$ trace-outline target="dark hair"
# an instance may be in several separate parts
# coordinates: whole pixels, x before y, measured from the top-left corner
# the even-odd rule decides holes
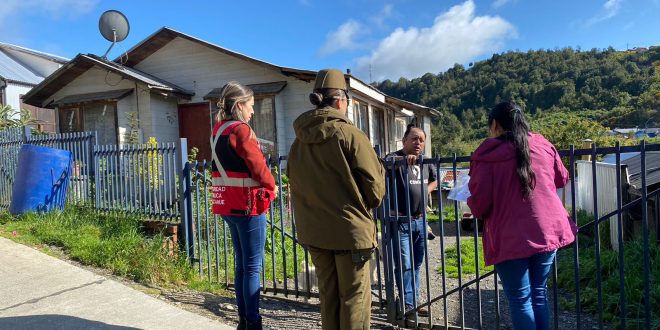
[[[318,89],[309,95],[310,102],[314,105],[318,107],[327,106],[331,106],[335,100],[344,98],[349,99],[348,94],[345,90],[343,94],[340,89],[330,88],[326,88],[322,89]]]
[[[419,129],[424,133],[425,139],[426,137],[426,133],[422,128],[418,127],[413,124],[408,124],[404,133],[403,138],[405,139],[414,128]]]
[[[523,195],[526,199],[530,196],[536,185],[536,177],[534,172],[531,167],[531,160],[527,134],[529,131],[529,125],[525,118],[521,108],[516,104],[512,102],[503,102],[496,105],[490,112],[488,116],[488,122],[491,126],[494,119],[506,132],[503,137],[508,140],[512,141],[515,148],[517,161],[517,171]]]

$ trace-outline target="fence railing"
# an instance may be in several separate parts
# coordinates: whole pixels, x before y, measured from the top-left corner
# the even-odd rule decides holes
[[[642,142],[639,146],[560,150],[570,172],[570,181],[563,201],[580,228],[577,241],[559,252],[549,282],[554,329],[582,328],[586,326],[652,329],[660,326],[658,280],[660,217],[660,160],[654,156],[660,149],[660,145],[646,145]],[[22,129],[0,131],[0,208],[8,208],[18,150],[23,143],[40,144],[72,150],[75,159],[70,192],[71,200],[89,199],[90,204],[102,211],[117,211],[141,214],[147,218],[181,223],[184,250],[203,278],[232,287],[234,254],[228,229],[222,218],[211,213],[210,161],[187,163],[186,141],[175,144],[120,146],[97,146],[94,133],[80,133],[29,137]],[[380,243],[372,264],[372,298],[381,313],[373,316],[392,324],[430,328],[499,328],[509,323],[504,298],[501,294],[496,273],[491,268],[483,268],[479,219],[463,218],[457,202],[446,203],[445,189],[432,192],[437,200],[431,211],[422,215],[423,226],[430,225],[437,238],[424,244],[424,259],[419,280],[420,296],[414,298],[414,309],[411,314],[404,311],[405,294],[397,289],[395,278],[402,276],[401,270],[395,272],[401,222],[410,221],[410,213],[402,215],[386,212],[385,205],[410,202],[396,200],[396,182],[389,176],[384,203],[375,212]],[[318,298],[315,270],[306,249],[296,239],[296,220],[289,200],[290,192],[282,171],[286,164],[286,155],[269,159],[280,190],[268,213],[266,249],[262,285],[265,292],[288,297]],[[421,163],[435,165],[437,178],[444,177],[441,172],[451,171],[455,181],[462,167],[468,167],[469,157],[424,158]],[[601,172],[598,158],[607,154],[615,154],[614,180]],[[616,208],[603,209],[607,190],[616,195]],[[621,161],[620,155],[626,152],[639,152],[639,162]],[[578,171],[576,161],[581,157],[592,157],[589,162]],[[385,167],[406,166],[403,161],[387,160]],[[632,189],[629,179],[637,174],[637,188]],[[423,317],[416,314],[422,308],[427,308],[430,315]],[[578,181],[587,182],[589,189],[577,189]],[[426,187],[422,184],[422,196],[427,196]],[[617,246],[618,250],[610,250],[609,245]],[[559,310],[564,312],[559,323]],[[592,179],[584,181],[585,174]]]
[[[0,208],[8,208],[11,200],[12,190],[19,152],[23,144],[29,144],[49,147],[71,151],[73,156],[72,167],[69,177],[67,201],[80,201],[87,202],[91,196],[91,188],[93,183],[91,166],[92,162],[92,146],[96,144],[96,134],[92,132],[85,132],[39,135],[33,135],[30,127],[11,128],[0,131],[0,148],[2,155],[0,162]]]
[[[93,152],[95,180],[95,207],[102,211],[118,211],[142,214],[153,220],[162,220],[172,222],[178,222],[180,216],[178,187],[180,167],[177,161],[179,147],[175,143],[155,144],[125,145],[96,145]]]
[[[580,228],[577,241],[558,252],[549,281],[549,296],[554,329],[570,329],[587,327],[656,328],[660,322],[657,310],[652,309],[660,303],[657,290],[650,290],[658,285],[658,276],[652,276],[660,255],[657,241],[658,217],[648,210],[649,206],[656,209],[655,198],[660,192],[646,177],[660,164],[646,164],[647,153],[660,151],[660,145],[644,145],[639,146],[564,150],[560,152],[571,174],[563,201]],[[372,264],[373,277],[372,296],[374,305],[380,307],[381,313],[373,316],[392,324],[425,328],[501,328],[509,324],[506,299],[501,295],[496,272],[491,268],[484,268],[481,242],[480,219],[463,218],[457,201],[446,206],[446,191],[439,189],[434,192],[437,202],[431,211],[422,215],[424,225],[429,224],[438,238],[426,242],[423,263],[419,280],[420,296],[414,298],[414,311],[404,313],[405,294],[397,289],[395,278],[402,276],[401,270],[395,272],[400,230],[399,224],[410,220],[410,213],[402,215],[385,212],[385,205],[410,202],[396,200],[396,182],[388,178],[386,195],[382,206],[375,211],[381,243]],[[295,220],[288,198],[289,193],[285,178],[281,174],[286,161],[286,155],[271,160],[280,191],[267,216],[267,238],[262,285],[264,291],[289,297],[318,297],[314,268],[305,247],[296,241]],[[222,219],[211,214],[209,162],[188,163],[191,180],[190,198],[191,212],[191,259],[203,278],[233,286],[233,251],[230,234]],[[599,156],[615,153],[617,162],[614,166],[632,171],[631,166],[620,162],[621,152],[639,152],[642,159],[640,171],[642,177],[641,196],[628,199],[621,197],[627,193],[627,180],[618,170],[611,193],[616,195],[619,202],[615,210],[604,214],[598,210],[603,193],[590,196],[589,213],[576,207],[577,191],[576,159],[583,156],[591,156],[592,171],[583,170],[579,175],[591,175],[591,191],[602,191],[606,182],[597,167]],[[422,163],[435,165],[437,178],[449,167],[455,181],[461,170],[468,166],[469,157],[423,158]],[[620,229],[614,237],[621,248],[617,251],[610,250],[605,243],[611,237],[600,233],[609,230],[608,218]],[[385,161],[385,167],[408,166],[402,161]],[[640,229],[627,237],[623,234],[628,226]],[[428,308],[429,314],[423,317],[414,312]],[[634,246],[635,254],[626,252],[629,245]],[[562,322],[558,320],[562,310]]]

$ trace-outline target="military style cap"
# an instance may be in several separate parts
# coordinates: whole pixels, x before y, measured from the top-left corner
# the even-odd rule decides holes
[[[347,88],[345,79],[344,74],[340,71],[336,69],[324,69],[319,71],[316,77],[315,81],[314,90],[328,88],[346,90]]]

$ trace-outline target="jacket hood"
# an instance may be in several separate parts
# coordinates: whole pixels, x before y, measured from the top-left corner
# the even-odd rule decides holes
[[[471,156],[471,160],[486,162],[498,162],[507,161],[516,157],[514,146],[512,142],[501,137],[496,138],[486,138]],[[528,132],[528,142],[536,139],[540,136],[539,134]]]
[[[302,143],[319,143],[324,141],[335,135],[340,125],[337,124],[350,123],[349,119],[341,115],[337,109],[329,106],[308,111],[299,116],[294,122],[293,125],[296,136]]]

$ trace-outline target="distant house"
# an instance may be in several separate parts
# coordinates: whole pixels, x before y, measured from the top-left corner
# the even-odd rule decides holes
[[[29,105],[23,103],[22,97],[32,88],[44,80],[45,77],[51,74],[62,66],[68,59],[18,46],[0,42],[0,104],[5,105],[10,105],[14,110],[25,109],[29,110],[34,118],[40,121],[36,128],[48,132],[56,132],[55,112],[51,109],[46,109]]]
[[[198,147],[200,151],[199,159],[210,159],[209,137],[217,109],[216,105],[221,87],[228,81],[236,80],[251,87],[255,93],[255,113],[251,123],[258,137],[276,153],[286,154],[295,137],[292,124],[296,117],[312,107],[308,99],[317,72],[278,66],[221,47],[180,32],[164,27],[131,48],[125,56],[110,62],[93,55],[79,55],[34,88],[26,96],[26,103],[57,110],[58,130],[62,132],[95,130],[99,132],[99,143],[126,143],[126,133],[138,128],[140,139],[155,137],[158,142],[174,142],[180,137],[186,137],[190,146]],[[431,118],[440,114],[434,109],[391,97],[348,73],[345,76],[352,99],[348,117],[368,135],[374,145],[380,145],[384,153],[398,149],[406,124],[415,121],[431,137]],[[431,143],[427,143],[426,154],[431,154]]]
[[[647,137],[656,137],[660,132],[660,128],[641,128],[634,127],[636,128],[616,128],[608,131],[608,135],[613,136],[620,136],[626,138],[633,139],[631,138],[640,139]]]

